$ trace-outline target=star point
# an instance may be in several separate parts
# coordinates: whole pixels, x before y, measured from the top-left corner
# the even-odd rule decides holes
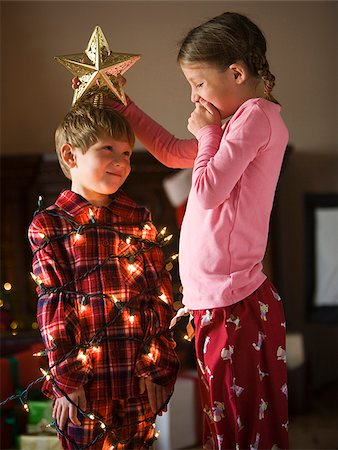
[[[86,49],[84,53],[78,53],[54,57],[75,76],[79,78],[81,84],[74,92],[72,104],[73,104],[90,96],[102,93],[102,94],[112,96],[121,103],[126,104],[126,100],[121,78],[121,76],[134,65],[136,61],[140,59],[140,55],[127,53],[118,53],[110,51],[108,43],[100,27],[96,26],[91,36]]]

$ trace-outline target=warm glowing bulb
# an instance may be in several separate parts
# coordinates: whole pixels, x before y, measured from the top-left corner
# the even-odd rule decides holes
[[[50,376],[47,371],[42,368],[40,368],[40,370],[45,377],[48,382],[50,380]]]
[[[95,223],[95,217],[93,212],[91,208],[89,208],[89,217],[91,222],[94,223]]]
[[[150,352],[149,351],[148,356],[152,361],[154,358],[154,357],[152,353]]]
[[[129,321],[132,325],[133,323],[134,325],[135,317],[134,315],[130,315],[129,317]]]
[[[177,252],[176,254],[172,255],[171,258],[173,260],[177,259],[179,255]]]
[[[23,406],[26,411],[29,412],[29,407],[27,403],[26,402]]]
[[[159,430],[155,433],[155,437],[157,440],[160,435],[160,430]]]
[[[168,236],[164,238],[164,241],[168,242],[172,239],[173,235],[173,234],[169,235]]]
[[[126,243],[129,245],[131,242],[131,238],[129,237],[126,238]]]
[[[14,321],[12,321],[10,325],[10,327],[12,330],[16,330],[18,327],[18,322]]]
[[[35,330],[39,328],[39,326],[37,322],[33,322],[31,326],[33,330],[34,329]]]
[[[87,361],[87,356],[81,349],[78,353],[77,358],[77,360],[81,360],[83,362],[81,363],[86,363]]]
[[[119,302],[117,298],[112,294],[111,296],[110,296],[114,303],[118,303]]]
[[[106,425],[102,422],[101,422],[100,426],[103,430],[106,429]]]
[[[150,231],[151,229],[151,228],[148,224],[144,224],[143,230],[144,229]]]
[[[89,419],[94,420],[95,418],[96,417],[92,414],[89,414],[88,417]]]
[[[83,241],[83,235],[82,235],[78,232],[77,232],[74,237],[74,242],[75,242],[79,243],[82,239]]]
[[[166,295],[163,293],[159,296],[160,299],[166,303],[168,303],[168,299]]]
[[[12,288],[12,287],[11,283],[7,282],[3,284],[3,286],[6,291],[10,291]]]
[[[160,232],[161,235],[164,236],[166,232],[167,228],[168,227],[164,227]]]
[[[187,335],[185,335],[184,338],[185,340],[189,340],[189,336]]]
[[[4,306],[4,303],[2,299],[0,299],[0,308]]]
[[[128,267],[128,269],[130,273],[134,273],[136,271],[136,267],[132,264],[129,264]]]
[[[32,278],[37,285],[39,285],[43,284],[42,280],[32,272],[30,272],[30,274]]]
[[[46,237],[46,235],[44,233],[40,232],[38,234],[41,239],[45,239]]]
[[[87,306],[83,304],[81,304],[80,307],[80,311],[82,314],[87,310]]]

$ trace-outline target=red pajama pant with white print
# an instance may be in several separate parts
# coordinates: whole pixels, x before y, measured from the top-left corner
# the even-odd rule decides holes
[[[238,450],[275,450],[288,448],[288,421],[287,378],[285,340],[286,331],[284,313],[281,299],[270,281],[266,280],[258,289],[245,299],[228,307],[194,311],[196,356],[197,357],[204,425],[203,440],[205,450],[223,450],[227,449]]]
[[[101,401],[91,402],[87,402],[87,411],[94,412],[96,416],[100,417],[107,427],[108,432],[103,432],[99,421],[94,421],[89,418],[78,415],[81,422],[81,426],[74,425],[68,420],[65,431],[66,437],[59,436],[63,450],[83,449],[90,450],[142,450],[149,449],[153,436],[155,431],[152,422],[153,416],[147,395],[140,395],[139,397],[123,400],[102,399]],[[119,442],[118,446],[115,442]]]

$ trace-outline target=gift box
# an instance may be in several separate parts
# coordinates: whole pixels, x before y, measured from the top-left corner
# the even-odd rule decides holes
[[[156,450],[177,450],[191,447],[199,445],[201,441],[202,423],[202,410],[200,402],[197,370],[185,371],[180,373],[176,382],[174,392],[168,406],[168,411],[161,416],[158,416],[156,420],[156,430],[160,431],[159,439],[156,442]]]
[[[52,400],[44,400],[40,401],[28,401],[28,405],[29,409],[28,416],[27,433],[30,434],[38,433],[44,430],[46,426],[52,422],[52,410],[53,404]]]
[[[51,435],[44,435],[21,435],[19,438],[20,450],[62,450],[62,448],[58,438],[55,434]]]
[[[0,359],[0,371],[1,375],[0,392],[0,398],[2,401],[14,395],[19,394],[33,381],[42,376],[38,367],[43,366],[45,358],[34,358],[33,353],[37,351],[36,346],[41,351],[41,344],[37,344],[35,347],[4,357]],[[18,436],[26,432],[26,427],[28,419],[28,414],[23,408],[18,399],[6,402],[0,409],[0,423],[1,427],[0,440],[0,449],[17,448]],[[29,398],[36,397],[42,398],[43,396],[40,391],[41,385],[39,384],[30,389],[28,396]]]

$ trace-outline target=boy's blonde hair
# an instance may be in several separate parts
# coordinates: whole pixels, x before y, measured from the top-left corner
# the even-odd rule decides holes
[[[90,146],[94,145],[98,140],[101,133],[104,132],[111,136],[115,140],[128,142],[132,149],[135,143],[135,136],[132,128],[128,121],[117,111],[106,108],[98,108],[87,102],[75,105],[66,115],[56,130],[55,135],[55,140],[56,150],[60,165],[63,172],[67,178],[71,179],[70,171],[63,161],[61,154],[61,149],[63,145],[67,143],[74,147],[81,149],[82,153],[85,154]]]

